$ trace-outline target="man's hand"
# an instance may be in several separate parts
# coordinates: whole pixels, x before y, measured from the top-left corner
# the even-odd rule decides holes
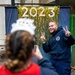
[[[40,38],[42,43],[45,43],[46,39],[45,38],[45,32],[43,32],[42,31],[41,36]]]
[[[65,29],[63,26],[63,30],[65,31],[65,35],[68,37],[69,37],[71,33],[70,32],[68,29],[67,25]]]

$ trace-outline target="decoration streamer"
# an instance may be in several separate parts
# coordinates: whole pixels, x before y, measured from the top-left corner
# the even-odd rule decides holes
[[[17,6],[18,10],[18,18],[27,17],[25,18],[30,18],[34,19],[34,24],[36,25],[36,29],[37,39],[36,38],[37,44],[41,47],[42,46],[40,40],[41,32],[45,32],[46,40],[48,40],[50,36],[50,34],[48,30],[48,25],[49,21],[54,20],[58,22],[58,17],[60,9],[58,6]]]

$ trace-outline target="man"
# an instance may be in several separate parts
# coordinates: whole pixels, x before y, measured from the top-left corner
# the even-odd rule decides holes
[[[59,74],[60,75],[70,75],[71,70],[70,66],[71,60],[71,45],[75,44],[75,40],[70,33],[67,27],[66,28],[58,27],[57,23],[55,21],[51,21],[50,23],[49,21],[49,27],[48,28],[50,32],[52,35],[48,42],[47,43],[44,35],[43,33],[41,37],[40,36],[43,46],[43,48],[46,53],[50,53],[50,60],[55,68],[56,68],[56,70]]]

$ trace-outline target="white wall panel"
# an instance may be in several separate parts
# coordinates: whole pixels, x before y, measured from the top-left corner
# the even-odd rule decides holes
[[[0,45],[4,45],[5,41],[4,43],[5,39],[5,7],[1,6],[0,7]]]
[[[15,3],[20,3],[20,0],[15,0]]]
[[[11,0],[0,0],[0,4],[11,4]]]
[[[49,3],[54,1],[56,0],[40,0],[40,3]]]
[[[39,3],[39,0],[33,0],[33,3]]]

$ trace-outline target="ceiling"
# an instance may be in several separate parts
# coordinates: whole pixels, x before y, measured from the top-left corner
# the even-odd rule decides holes
[[[56,0],[52,2],[49,3],[57,3],[58,5],[65,6],[74,6],[75,8],[75,0]]]
[[[63,6],[71,6],[75,7],[75,0],[39,0],[40,2],[40,3],[44,4],[42,3],[47,4],[51,4]]]
[[[63,5],[70,6],[75,6],[75,0],[59,0],[59,5]]]
[[[71,13],[74,14],[75,14],[75,0],[55,0],[57,1],[53,1],[52,3],[56,3],[57,5],[64,6],[71,6]]]

